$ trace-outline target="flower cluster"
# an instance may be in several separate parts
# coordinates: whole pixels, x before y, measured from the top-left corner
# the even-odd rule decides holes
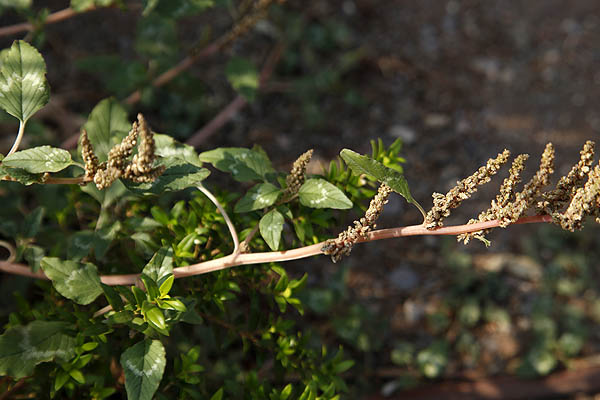
[[[350,255],[353,245],[362,239],[366,239],[368,233],[376,227],[375,222],[383,210],[383,207],[388,201],[389,196],[392,190],[387,184],[381,184],[378,189],[378,192],[371,201],[369,207],[366,212],[365,216],[354,222],[354,226],[350,226],[344,231],[339,234],[337,238],[328,240],[321,249],[324,254],[329,255],[334,263],[338,261],[344,256]]]
[[[164,170],[164,166],[153,167],[155,159],[155,145],[152,133],[141,114],[138,114],[138,121],[133,123],[132,128],[126,137],[109,151],[108,160],[100,164],[85,130],[82,131],[81,139],[82,156],[85,166],[84,184],[93,181],[99,190],[107,188],[119,178],[129,179],[135,182],[153,182]],[[138,144],[138,137],[139,141],[138,151],[129,162],[128,158],[132,155],[134,147]]]
[[[293,163],[292,168],[290,172],[286,178],[286,188],[284,192],[283,199],[289,199],[298,193],[299,190],[305,180],[305,176],[306,168],[311,159],[313,152],[312,148],[298,157],[296,161]]]

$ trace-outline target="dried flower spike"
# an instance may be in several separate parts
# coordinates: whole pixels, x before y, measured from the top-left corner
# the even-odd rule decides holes
[[[378,189],[378,192],[371,201],[369,207],[366,212],[364,217],[357,221],[354,221],[354,226],[350,226],[344,231],[339,234],[337,238],[328,240],[321,250],[324,254],[329,255],[334,263],[340,260],[342,257],[350,254],[353,246],[357,242],[361,239],[366,239],[368,233],[376,227],[375,222],[380,215],[384,206],[387,202],[392,189],[386,184],[381,184]]]
[[[505,150],[494,159],[489,159],[486,165],[479,168],[479,170],[472,175],[462,180],[457,182],[457,186],[453,188],[445,195],[438,193],[432,195],[434,204],[431,210],[427,214],[424,223],[427,229],[432,229],[443,226],[443,219],[450,215],[450,210],[459,206],[462,201],[470,198],[471,194],[477,191],[477,187],[490,181],[492,176],[496,174],[502,165],[507,161],[510,154],[509,150]]]
[[[92,181],[99,167],[99,161],[97,157],[94,152],[93,147],[90,141],[86,130],[84,128],[81,133],[81,144],[82,158],[84,162],[85,170],[85,174],[83,178],[83,182],[88,182]]]
[[[154,181],[157,177],[161,175],[164,170],[164,166],[153,168],[153,165],[156,158],[155,153],[155,144],[152,133],[145,120],[142,114],[138,114],[138,125],[137,123],[139,138],[138,153],[134,155],[130,164],[126,166],[123,176],[125,178],[130,179],[135,182],[149,182]]]
[[[597,165],[588,175],[588,179],[584,186],[577,189],[567,209],[563,214],[557,213],[552,214],[553,218],[556,223],[560,224],[562,228],[571,231],[577,230],[582,228],[584,218],[589,215],[598,216],[598,204],[600,201],[600,165]]]
[[[290,172],[286,178],[286,188],[284,192],[283,199],[289,199],[298,193],[299,190],[305,180],[305,176],[306,168],[311,159],[313,153],[313,149],[310,149],[298,157],[298,158],[293,164],[292,168]]]

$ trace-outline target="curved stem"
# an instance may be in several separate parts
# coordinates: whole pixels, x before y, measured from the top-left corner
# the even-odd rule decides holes
[[[8,257],[5,261],[9,263],[12,263],[16,258],[16,251],[14,246],[8,242],[1,240],[0,241],[0,247],[6,248],[9,253]]]
[[[173,271],[175,278],[181,278],[208,273],[237,266],[294,260],[322,254],[322,248],[325,242],[285,251],[243,254],[234,253],[225,257],[174,269]],[[495,220],[485,222],[445,227],[429,230],[420,225],[378,230],[369,233],[368,238],[360,241],[367,242],[391,238],[424,235],[455,235],[498,227],[500,221]],[[6,262],[0,262],[0,270],[9,273],[42,279],[48,279],[42,271],[32,272],[28,266]],[[100,277],[102,283],[109,285],[133,285],[137,280],[140,274],[129,274],[125,275],[109,275]],[[523,217],[513,224],[545,223],[552,222],[552,217],[548,215],[537,215],[528,217]]]
[[[231,235],[234,244],[234,248],[233,253],[236,254],[239,252],[240,245],[238,237],[237,232],[232,222],[227,213],[213,194],[201,184],[197,188],[208,198],[213,202],[225,220],[226,223]]]
[[[7,156],[17,151],[22,139],[24,132],[25,124],[26,123],[20,120],[19,123],[19,127],[17,136],[13,145],[7,155]]]

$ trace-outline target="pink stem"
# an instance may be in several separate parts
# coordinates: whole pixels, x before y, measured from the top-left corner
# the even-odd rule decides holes
[[[294,260],[322,254],[321,249],[325,242],[285,251],[243,254],[232,254],[225,257],[174,269],[174,278],[180,278],[203,274],[242,265],[246,265]],[[498,220],[478,223],[444,227],[433,230],[429,230],[419,225],[378,230],[368,233],[369,237],[364,242],[409,236],[428,235],[456,235],[500,226]],[[32,272],[29,266],[0,261],[0,270],[8,273],[42,279],[48,279],[42,271]],[[136,283],[140,274],[128,274],[124,275],[108,275],[99,277],[103,283],[109,285],[131,285]],[[538,215],[527,217],[522,217],[513,224],[545,223],[552,222],[552,217],[548,215]]]

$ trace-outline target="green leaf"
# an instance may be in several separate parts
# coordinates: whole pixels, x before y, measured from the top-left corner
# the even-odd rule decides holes
[[[0,13],[5,8],[13,8],[22,11],[31,7],[32,1],[33,0],[0,0]]]
[[[262,183],[254,186],[237,202],[234,208],[234,212],[238,213],[251,211],[265,208],[273,204],[277,199],[281,193],[281,190],[269,183]]]
[[[381,163],[366,156],[361,155],[349,149],[344,149],[339,153],[342,158],[353,171],[355,173],[359,175],[364,174],[374,177],[378,181],[386,184],[393,190],[404,197],[408,202],[417,205],[410,192],[407,181],[401,173],[385,166]]]
[[[100,162],[106,161],[110,150],[113,146],[121,142],[130,130],[132,125],[128,120],[126,111],[114,98],[108,98],[99,102],[94,108],[88,117],[88,121],[84,124],[83,128],[87,131],[90,142]]]
[[[211,164],[220,171],[231,173],[234,179],[241,182],[245,182],[255,180],[267,180],[276,173],[269,159],[265,154],[259,151],[243,148],[218,148],[199,154],[200,160]]]
[[[69,374],[65,371],[61,369],[60,371],[59,369],[55,378],[54,386],[54,390],[57,391],[61,389],[64,385],[70,378]]]
[[[178,142],[170,136],[162,134],[157,134],[155,133],[153,137],[154,139],[156,148],[155,153],[158,156],[165,158],[175,158],[180,159],[198,167],[202,167],[202,163],[200,160],[198,155],[192,146]]]
[[[160,285],[159,287],[159,291],[161,296],[166,296],[169,292],[171,289],[174,282],[174,275],[170,274]]]
[[[96,230],[94,238],[93,245],[96,257],[96,259],[100,259],[104,257],[110,245],[115,238],[117,234],[121,229],[121,223],[118,221],[116,221],[110,225],[102,227],[103,228]]]
[[[140,276],[140,278],[144,284],[145,287],[149,297],[152,300],[156,299],[160,294],[156,281],[155,281],[147,275],[143,273]]]
[[[36,320],[25,326],[18,326],[10,328],[0,337],[0,375],[4,375],[19,379],[32,374],[35,366],[42,362],[51,361],[55,359],[68,360],[75,354],[76,339],[62,333],[71,326],[65,322]]]
[[[235,90],[243,96],[250,102],[254,102],[259,86],[259,74],[257,69],[251,62],[244,58],[238,57],[233,57],[228,63],[225,71],[227,79]]]
[[[166,300],[162,300],[162,307],[160,308],[167,309],[172,309],[181,312],[186,312],[187,308],[184,303],[180,300],[175,298],[173,298]]]
[[[211,396],[210,400],[222,400],[223,396],[223,393],[224,391],[222,386],[221,388],[217,390],[218,391],[214,393],[213,396]]]
[[[49,101],[49,86],[45,77],[46,67],[43,57],[33,46],[22,40],[14,41],[9,51],[4,52],[0,69],[0,106],[6,111],[24,123]]]
[[[0,177],[7,176],[16,181],[22,184],[27,186],[36,183],[42,183],[42,174],[33,174],[28,172],[23,169],[19,168],[9,168],[3,165],[0,165]]]
[[[121,297],[118,293],[112,286],[106,285],[101,283],[102,288],[105,296],[108,302],[112,307],[116,311],[120,311],[123,309],[124,305],[123,301]]]
[[[53,257],[44,257],[41,262],[41,266],[44,272],[52,282],[54,287],[61,295],[74,301],[79,304],[85,305],[90,303],[96,299],[103,291],[96,266],[90,263],[81,263],[69,260],[63,260]]]
[[[346,209],[351,208],[353,204],[339,188],[323,179],[316,178],[306,180],[300,188],[298,193],[300,202],[302,205],[314,208],[323,208]]]
[[[142,311],[145,316],[147,321],[160,330],[166,329],[166,325],[164,315],[162,310],[156,306],[150,303],[144,303],[149,305],[146,307],[142,307]]]
[[[261,235],[273,251],[277,250],[279,246],[281,235],[283,229],[284,219],[283,215],[279,212],[277,210],[273,209],[262,217],[259,223],[259,227]]]
[[[172,248],[168,247],[163,247],[158,250],[144,268],[142,273],[146,275],[152,279],[157,282],[166,276],[173,273],[173,252]]]
[[[74,11],[78,12],[82,12],[87,11],[90,7],[94,6],[101,7],[105,7],[115,3],[115,0],[71,0],[70,6]]]
[[[11,168],[20,168],[30,173],[58,172],[73,164],[69,151],[49,146],[40,146],[16,152],[5,157],[1,165]]]
[[[340,374],[351,368],[355,363],[353,360],[345,360],[336,364],[333,368],[333,372],[336,374]]]
[[[161,164],[166,167],[165,171],[154,182],[148,183],[135,183],[128,181],[125,182],[126,185],[132,192],[140,194],[148,193],[153,194],[160,194],[165,191],[178,191],[197,186],[211,174],[209,170],[187,162],[177,158],[167,158],[161,160]]]
[[[103,190],[98,190],[95,184],[91,183],[86,185],[81,188],[82,191],[88,194],[100,203],[104,209],[105,208],[110,207],[113,203],[120,199],[127,191],[127,189],[121,181],[117,180],[109,187]]]
[[[37,207],[35,210],[26,216],[22,226],[21,233],[24,238],[34,238],[38,234],[41,224],[43,218],[46,210],[42,207]]]
[[[166,363],[165,352],[163,345],[160,341],[147,339],[127,349],[120,358],[120,362],[124,370],[125,378],[125,384],[128,400],[151,400],[161,381]]]
[[[69,375],[76,381],[81,384],[84,384],[85,382],[85,378],[81,372],[82,371],[76,370],[71,370],[70,372],[69,370]]]

